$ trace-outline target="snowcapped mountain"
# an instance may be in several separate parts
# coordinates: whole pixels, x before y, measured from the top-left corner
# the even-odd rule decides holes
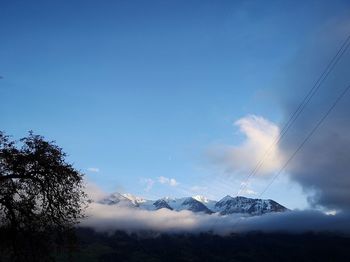
[[[193,212],[203,212],[209,214],[213,213],[206,205],[192,197],[184,197],[186,198],[172,199],[167,198],[163,199],[171,208],[173,210],[179,211],[184,210],[189,210]]]
[[[147,200],[143,199],[144,198],[133,196],[135,195],[130,194],[126,193],[128,194],[122,194],[122,196],[126,198],[132,202],[133,204],[137,205],[147,202]]]
[[[199,195],[195,195],[197,196],[193,196],[192,198],[202,203],[208,203],[209,202],[208,198],[204,197],[206,196]]]
[[[253,215],[261,215],[266,213],[275,212],[283,212],[288,210],[288,209],[276,202],[272,200],[255,199],[243,197],[239,196],[234,198],[228,195],[216,203],[212,211],[219,212],[223,215],[231,214],[236,213],[241,213]]]
[[[170,206],[169,205],[166,200],[162,199],[160,199],[156,201],[153,203],[153,207],[154,206],[156,210],[163,208],[170,209],[168,210],[172,210],[174,209]]]
[[[117,192],[110,195],[106,198],[100,201],[101,204],[112,205],[116,205],[120,206],[131,207],[138,206],[137,200],[136,202],[135,200],[129,197],[126,197],[130,194],[126,194],[124,195]]]
[[[191,197],[198,201],[202,203],[207,206],[210,210],[213,210],[214,207],[217,202],[218,201],[211,200],[207,198],[204,196],[200,195],[196,195],[196,196]]]
[[[175,211],[188,210],[194,212],[199,212],[207,214],[218,213],[222,215],[226,215],[238,213],[252,215],[260,215],[273,212],[283,212],[288,210],[287,208],[272,200],[256,199],[248,198],[239,196],[237,197],[226,196],[222,199],[218,201],[210,200],[203,196],[198,195],[193,197],[177,198],[171,198],[167,197],[153,201],[127,194],[114,193],[101,201],[100,202],[101,204],[114,205],[121,207],[127,207],[138,208],[148,210],[156,210],[164,208]]]

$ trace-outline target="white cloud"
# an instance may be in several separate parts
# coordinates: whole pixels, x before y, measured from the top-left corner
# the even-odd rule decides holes
[[[81,225],[92,227],[98,231],[108,232],[116,230],[123,230],[129,232],[136,232],[145,230],[149,231],[164,232],[205,232],[209,231],[223,235],[235,232],[262,231],[265,232],[278,232],[282,231],[291,232],[324,231],[350,232],[350,214],[346,213],[331,215],[327,215],[321,212],[315,211],[294,211],[279,213],[266,214],[262,216],[244,217],[236,215],[221,216],[217,214],[207,215],[184,210],[179,212],[166,209],[162,209],[154,211],[149,211],[136,208],[116,207],[112,205],[106,205],[95,203],[91,203],[87,211],[87,219],[82,221]]]
[[[96,173],[100,172],[100,169],[96,167],[91,167],[87,168],[88,173],[89,172]]]
[[[177,186],[178,184],[178,183],[175,179],[171,178],[170,181],[170,183],[168,183],[172,186]]]
[[[251,189],[247,188],[246,188],[242,190],[241,193],[241,194],[245,195],[243,194],[248,195],[255,195],[259,194],[255,191]]]
[[[239,183],[241,184],[240,190],[240,194],[245,195],[256,195],[259,193],[250,188],[250,184],[251,184],[248,180],[247,182],[243,182]]]
[[[140,182],[146,185],[146,186],[144,190],[147,192],[149,192],[152,188],[155,182],[153,179],[149,178],[144,178],[140,179]]]
[[[265,174],[271,174],[280,168],[283,161],[282,153],[278,146],[275,142],[280,133],[279,127],[274,123],[262,117],[254,115],[249,115],[240,119],[234,123],[245,137],[244,141],[239,145],[218,145],[209,149],[208,154],[213,162],[223,168],[226,173],[247,173],[254,169],[257,164],[264,158],[263,164],[259,169],[258,175]]]
[[[239,184],[243,187],[244,186],[248,186],[250,184],[246,182],[242,182]]]
[[[166,184],[172,186],[177,186],[179,183],[173,178],[169,178],[162,176],[161,175],[158,179],[158,182],[162,184]]]
[[[85,181],[85,192],[88,196],[88,198],[94,201],[98,201],[103,199],[103,198],[107,197],[108,194],[101,189],[95,184],[91,182],[87,181],[86,183]]]

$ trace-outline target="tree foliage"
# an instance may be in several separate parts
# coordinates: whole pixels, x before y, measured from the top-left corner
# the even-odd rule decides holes
[[[10,251],[17,254],[33,246],[32,242],[36,236],[38,241],[45,242],[46,247],[52,236],[61,236],[68,231],[82,218],[86,200],[83,183],[83,175],[66,161],[66,154],[53,142],[46,141],[43,137],[30,132],[28,136],[18,141],[11,140],[10,137],[0,131],[0,224],[1,232],[7,236],[7,247]]]

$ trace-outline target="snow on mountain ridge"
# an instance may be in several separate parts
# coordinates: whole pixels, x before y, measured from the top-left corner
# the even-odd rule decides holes
[[[261,215],[266,213],[275,212],[283,212],[288,210],[288,209],[276,202],[272,200],[245,198],[247,197],[238,196],[234,198],[230,196],[226,196],[215,204],[213,211],[218,212],[223,215],[231,214],[236,213],[245,213],[253,215]]]
[[[198,201],[202,203],[208,203],[209,202],[208,198],[204,197],[206,196],[200,195],[198,195],[191,197]]]
[[[147,210],[157,210],[163,208],[176,211],[187,210],[194,212],[202,212],[207,214],[216,213],[223,215],[238,213],[253,215],[261,215],[266,213],[287,211],[288,209],[276,202],[272,200],[246,198],[241,196],[233,197],[228,195],[218,201],[210,200],[203,196],[199,195],[193,197],[175,198],[166,197],[156,200],[149,200],[129,194],[113,193],[108,197],[99,202],[103,204],[114,205],[128,207],[139,208]]]
[[[129,193],[125,193],[123,194],[122,195],[122,196],[128,199],[134,203],[134,204],[138,204],[146,202],[147,200],[141,197],[138,197],[133,195]]]

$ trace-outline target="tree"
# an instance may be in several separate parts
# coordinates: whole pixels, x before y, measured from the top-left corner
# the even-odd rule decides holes
[[[62,240],[78,221],[84,217],[83,213],[86,202],[86,195],[83,190],[83,175],[66,161],[66,154],[53,142],[46,141],[43,137],[29,132],[28,136],[15,142],[11,138],[0,131],[0,225],[1,237],[6,239],[0,239],[0,245],[6,246],[7,256],[11,256],[13,260],[47,260],[51,252],[50,248],[58,243],[62,244]]]

